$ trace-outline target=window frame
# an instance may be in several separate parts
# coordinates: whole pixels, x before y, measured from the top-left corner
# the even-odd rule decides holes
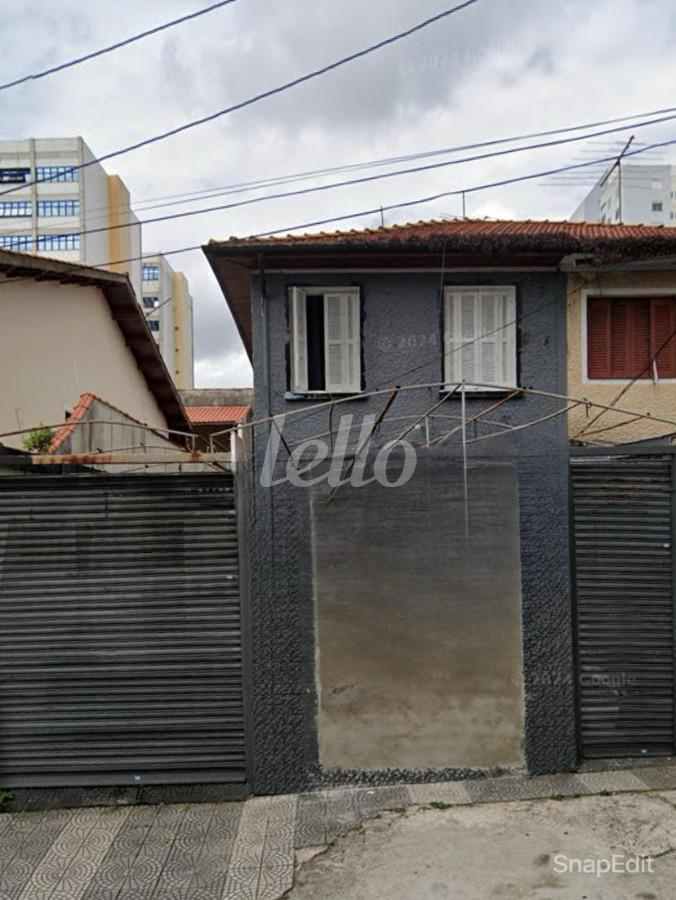
[[[49,233],[48,233],[38,234],[35,246],[37,252],[47,253],[50,252],[78,252],[81,248],[80,233]]]
[[[471,293],[492,291],[509,296],[514,310],[513,339],[513,363],[511,371],[513,375],[513,383],[488,387],[465,385],[466,393],[496,395],[505,394],[518,389],[520,380],[518,314],[518,293],[516,284],[479,284],[445,284],[442,294],[441,301],[442,306],[441,311],[442,350],[441,373],[444,384],[443,389],[445,393],[459,382],[449,378],[447,340],[447,298],[449,294],[466,292]]]
[[[0,249],[19,252],[32,252],[34,244],[33,239],[31,234],[6,234],[0,234]]]
[[[623,376],[603,378],[590,378],[588,374],[588,303],[590,299],[610,299],[614,297],[618,299],[673,299],[676,303],[676,288],[660,287],[609,288],[601,290],[592,288],[581,288],[580,317],[580,347],[581,351],[580,368],[580,373],[583,384],[602,384],[626,382],[633,376]],[[676,383],[676,378],[659,377],[658,382],[668,384]],[[638,380],[637,385],[643,383],[653,385],[652,378]]]
[[[21,199],[22,200],[0,201],[0,219],[32,218],[32,201]],[[12,212],[6,213],[2,211],[6,208],[12,209],[16,207],[26,210],[25,212]]]
[[[311,397],[348,396],[360,396],[364,389],[362,311],[362,291],[360,286],[355,284],[335,285],[302,285],[295,284],[287,286],[287,330],[288,340],[287,399]],[[295,292],[299,292],[306,301],[309,296],[322,296],[328,294],[356,294],[357,309],[356,322],[356,358],[358,387],[337,391],[333,391],[309,388],[300,390],[294,386],[297,382],[295,370],[295,327],[294,298]],[[326,359],[324,365],[325,376],[328,376]],[[325,333],[325,343],[327,338]]]
[[[75,183],[79,182],[79,170],[77,162],[69,165],[58,164],[54,165],[36,165],[35,172],[35,182],[39,184],[44,183]],[[43,174],[47,171],[51,173],[46,176]]]
[[[44,198],[37,201],[37,214],[38,218],[78,218],[80,215],[80,201],[76,198],[48,199]],[[56,208],[57,212],[44,212],[45,207]],[[72,206],[72,211],[67,211],[61,212],[59,207],[67,208]]]
[[[159,264],[146,264],[141,265],[141,278],[142,282],[150,282],[159,281],[160,275],[160,270]],[[145,271],[152,269],[155,274],[152,278],[145,276]]]

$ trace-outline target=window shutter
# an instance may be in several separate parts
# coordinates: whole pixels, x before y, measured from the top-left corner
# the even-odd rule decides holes
[[[340,393],[357,392],[361,390],[361,371],[359,329],[359,293],[355,290],[342,292],[327,292],[324,296],[326,387],[327,393]]]
[[[305,393],[308,389],[307,340],[307,311],[305,291],[300,288],[292,288],[291,299],[291,390],[298,393]]]
[[[629,361],[629,376],[647,378],[651,377],[651,305],[649,300],[628,301]]]
[[[676,340],[673,336],[676,329],[676,319],[673,298],[651,300],[651,357],[656,354],[655,358],[658,377],[663,378],[671,378],[676,377]],[[652,365],[647,375],[652,376]]]
[[[444,299],[445,341],[445,380],[448,385],[464,380],[470,383],[476,382],[499,386],[516,386],[516,349],[515,294],[513,290],[504,288],[471,290],[461,288],[446,290]]]
[[[587,340],[588,378],[606,378],[611,377],[611,335],[610,300],[603,298],[596,298],[588,300],[587,311]]]

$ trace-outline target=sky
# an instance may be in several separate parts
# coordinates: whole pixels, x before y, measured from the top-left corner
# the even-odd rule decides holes
[[[165,141],[106,162],[106,169],[122,176],[136,202],[337,165],[452,146],[676,106],[676,5],[667,0],[481,0],[474,5],[399,43],[283,94]],[[0,139],[81,135],[98,156],[252,96],[406,28],[451,6],[450,0],[239,0],[228,6],[73,69],[0,93]],[[280,228],[291,230],[307,222],[582,161],[605,154],[625,142],[630,132],[573,145],[537,150],[295,198],[276,200],[143,227],[144,250],[167,251],[233,235],[243,236]],[[0,0],[3,10],[2,82],[58,63],[207,5],[207,0],[58,0],[25,0],[20,4]],[[195,311],[196,387],[250,386],[251,368],[220,289],[201,251],[168,257],[189,278]],[[557,219],[569,217],[593,183],[546,184],[538,180],[467,195],[467,215],[474,217]],[[461,199],[452,197],[385,215],[385,224],[460,215]],[[655,142],[676,138],[676,122],[636,130],[636,141]],[[232,200],[224,198],[137,212],[141,218]],[[380,215],[353,219],[336,227],[370,227],[379,224]],[[666,148],[655,161],[676,163],[676,149]],[[306,182],[316,184],[344,178],[339,176]]]

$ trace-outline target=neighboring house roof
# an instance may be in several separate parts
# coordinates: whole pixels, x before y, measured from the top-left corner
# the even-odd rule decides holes
[[[87,413],[96,397],[91,393],[83,393],[74,407],[71,412],[67,423],[55,431],[50,448],[50,452],[55,452],[85,419]]]
[[[247,420],[251,411],[250,406],[187,406],[186,411],[189,420],[192,425],[203,424],[239,423]]]
[[[87,420],[87,416],[95,401],[120,414],[128,421],[145,427],[146,424],[110,402],[91,392],[86,392],[81,394],[77,402],[71,411],[67,422],[55,431],[50,448],[50,452],[56,452],[73,433],[77,427]],[[171,441],[171,435],[161,434],[158,430],[156,433],[163,439]],[[149,432],[155,431],[150,427]]]
[[[193,388],[178,390],[185,407],[212,406],[252,406],[254,397],[253,388]]]
[[[150,390],[167,421],[168,427],[181,431],[189,431],[189,424],[179,395],[168,371],[129,281],[126,275],[91,267],[13,251],[0,250],[0,274],[6,275],[10,279],[19,278],[95,287],[99,288],[107,301],[111,313]]]
[[[250,277],[254,273],[268,269],[294,271],[394,268],[513,267],[557,267],[564,257],[578,254],[586,257],[592,266],[676,257],[676,229],[662,226],[624,225],[561,221],[495,221],[458,219],[420,222],[383,228],[272,237],[231,238],[224,241],[212,241],[203,247],[232,311],[247,351],[251,354],[252,343],[251,322]]]

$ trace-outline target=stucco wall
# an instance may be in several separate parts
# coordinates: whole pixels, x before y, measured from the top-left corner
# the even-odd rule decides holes
[[[413,477],[395,490],[374,482],[362,487],[343,486],[328,503],[328,488],[318,491],[312,506],[317,661],[319,762],[322,766],[341,769],[511,767],[523,764],[524,712],[522,669],[520,555],[517,473],[512,461],[472,461],[468,474],[469,524],[465,534],[463,468],[460,456],[443,448],[420,452]]]
[[[258,484],[268,432],[263,425],[257,430],[254,480],[251,583],[253,737],[256,791],[280,792],[302,786],[312,779],[341,779],[341,772],[319,766],[317,707],[316,653],[321,657],[321,641],[317,643],[312,563],[310,490],[283,483],[268,489]],[[521,589],[523,680],[525,687],[525,759],[532,772],[563,770],[575,761],[575,725],[572,667],[571,612],[568,558],[568,485],[566,421],[562,416],[511,436],[509,451],[518,470]],[[255,417],[294,411],[284,424],[285,437],[291,443],[327,430],[328,410],[309,412],[307,401],[286,401],[288,345],[287,292],[290,285],[359,285],[362,299],[362,350],[366,391],[392,384],[441,382],[441,304],[438,273],[291,276],[267,273],[264,305],[256,278],[253,287]],[[520,383],[565,393],[565,279],[555,274],[510,273],[496,276],[446,273],[446,284],[492,283],[517,285],[517,304],[523,318],[519,336]],[[423,753],[398,766],[383,757],[380,769],[374,761],[367,777],[374,781],[398,776],[425,777],[459,774],[458,762],[438,748],[433,769],[419,770],[431,762]],[[493,415],[495,419],[508,424],[524,423],[554,411],[556,403],[529,396],[509,402]],[[387,417],[422,413],[440,399],[438,387],[399,394]],[[382,409],[383,396],[344,403],[339,412],[360,417]],[[508,447],[497,440],[478,444],[485,461],[494,462]],[[447,399],[437,413],[459,416],[459,402]],[[486,407],[492,400],[471,399],[468,403],[469,416]],[[480,768],[485,762],[477,743],[476,763],[462,768]],[[449,422],[440,419],[432,429],[448,428]],[[411,596],[411,611],[419,605],[420,597]],[[360,728],[359,715],[354,715],[353,728]],[[286,462],[282,449],[279,472]]]
[[[588,290],[594,296],[621,296],[626,289],[626,296],[652,296],[676,296],[676,272],[599,273],[587,278],[577,275],[570,276],[568,287],[567,315],[568,359],[568,394],[575,398],[587,398],[610,406],[630,379],[590,380],[586,377],[587,363],[585,348],[586,317],[583,293]],[[569,433],[571,438],[577,437],[581,429],[588,426],[590,440],[603,440],[619,443],[653,437],[676,431],[676,425],[640,420],[624,426],[619,425],[633,417],[625,413],[605,412],[597,423],[588,424],[601,410],[580,406],[569,414]],[[647,413],[676,421],[676,380],[666,380],[656,383],[649,379],[639,379],[617,402],[617,406],[630,412]],[[616,425],[620,426],[594,435],[590,432]]]
[[[21,427],[62,422],[66,411],[72,408],[83,392],[95,393],[139,420],[157,427],[166,427],[166,420],[126,344],[103,295],[97,288],[24,280],[5,285],[0,278],[0,431],[4,432]],[[16,437],[5,440],[10,446],[22,447],[22,439]]]

